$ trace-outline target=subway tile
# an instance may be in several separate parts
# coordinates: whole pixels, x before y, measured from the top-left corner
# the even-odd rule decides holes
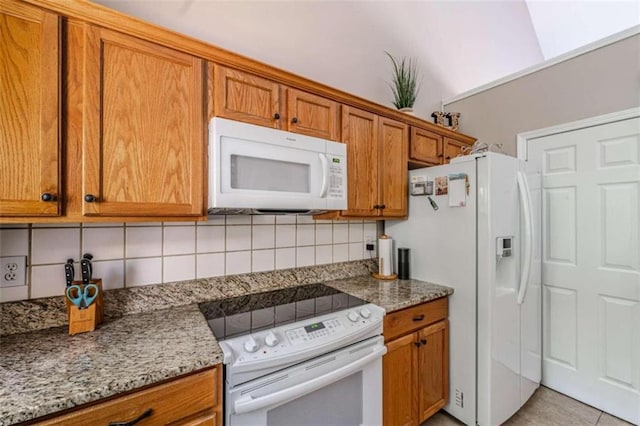
[[[260,249],[273,248],[275,244],[275,226],[271,225],[254,225],[252,228],[252,249]]]
[[[315,247],[315,264],[318,265],[324,264],[328,264],[332,263],[333,249],[333,245],[319,245]]]
[[[315,261],[315,249],[312,245],[308,247],[296,247],[296,266],[298,267],[309,266],[314,265]]]
[[[227,215],[226,218],[226,225],[250,225],[251,223],[251,216],[249,215]]]
[[[92,254],[95,260],[120,259],[124,258],[124,228],[120,227],[114,228],[84,228],[82,231],[82,237],[83,241],[82,248],[82,253],[88,253]]]
[[[371,238],[376,239],[378,238],[377,225],[376,223],[364,223],[364,237],[363,241],[368,237],[373,237]]]
[[[162,222],[127,222],[125,225],[128,227],[139,227],[158,226],[162,226]]]
[[[195,255],[187,255],[183,256],[167,256],[163,257],[163,283],[187,280],[191,280],[196,277],[195,270]]]
[[[296,246],[310,246],[315,244],[315,225],[298,225],[296,231]]]
[[[228,226],[226,229],[226,251],[234,251],[249,250],[251,247],[251,226]]]
[[[209,253],[205,254],[198,254],[196,257],[196,278],[206,278],[226,275],[225,274],[225,253]]]
[[[247,273],[251,272],[251,251],[240,251],[236,252],[226,252],[226,275],[231,275],[238,274]]]
[[[29,229],[4,229],[0,231],[0,256],[28,256],[29,252]]]
[[[79,223],[36,223],[31,226],[34,228],[79,228],[81,224]]]
[[[333,223],[333,243],[336,244],[349,243],[349,228],[347,223]]]
[[[315,244],[317,245],[332,244],[333,240],[333,226],[330,224],[316,224],[316,233]]]
[[[29,227],[29,224],[14,224],[0,223],[0,229],[25,229]]]
[[[225,227],[215,226],[199,226],[196,231],[197,239],[197,253],[216,252],[223,252],[225,249]]]
[[[357,242],[353,243],[349,243],[349,259],[350,261],[359,260],[363,259],[363,243],[361,242]]]
[[[298,215],[296,216],[297,220],[297,223],[300,224],[313,224],[315,223],[313,217],[314,216],[306,215]]]
[[[124,223],[112,222],[114,223],[108,222],[98,222],[96,223],[83,223],[82,226],[84,228],[105,227],[120,227],[124,226]]]
[[[31,270],[31,298],[37,298],[59,296],[65,295],[66,283],[64,277],[64,264],[62,264],[39,266],[34,266]]]
[[[253,216],[252,217],[252,221],[253,225],[271,225],[275,224],[275,215],[255,215]]]
[[[32,230],[32,255],[31,264],[37,265],[42,264],[63,263],[69,258],[80,259],[80,228],[40,228]]]
[[[164,227],[169,226],[195,226],[196,222],[194,221],[176,221],[174,222],[171,221],[167,222],[163,222]]]
[[[280,248],[276,250],[276,269],[287,269],[292,268],[296,266],[296,248]]]
[[[335,263],[340,262],[344,262],[349,260],[349,244],[334,244],[333,247],[333,262]]]
[[[133,259],[126,259],[125,266],[126,287],[139,286],[153,284],[157,284],[162,282],[162,257],[157,257],[153,258]]]
[[[361,223],[349,223],[349,241],[350,243],[361,242],[363,241],[363,224]]]
[[[295,246],[296,240],[296,225],[276,225],[275,229],[276,233],[275,246],[278,247],[291,247]]]
[[[125,287],[124,286],[124,260],[111,260],[107,261],[92,261],[93,272],[93,278],[101,278],[103,289],[107,290]]]
[[[28,284],[23,286],[8,287],[0,288],[0,303],[15,301],[26,300],[29,298],[29,288]]]
[[[206,221],[201,221],[197,222],[197,226],[224,226],[226,221],[226,216],[224,215],[212,215],[208,216]]]
[[[294,215],[277,215],[276,218],[276,224],[296,224],[296,216]]]
[[[169,227],[165,226],[163,230],[164,235],[163,238],[163,253],[165,256],[170,255],[191,254],[195,253],[195,233],[196,227],[192,226],[171,226]]]
[[[273,249],[267,250],[256,250],[252,251],[252,272],[273,271],[275,268],[274,264],[275,260],[275,253]]]
[[[126,251],[125,255],[127,258],[146,257],[154,257],[162,255],[162,227],[126,227]]]

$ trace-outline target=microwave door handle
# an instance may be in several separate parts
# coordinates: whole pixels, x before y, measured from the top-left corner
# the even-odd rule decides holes
[[[351,363],[336,369],[329,373],[316,378],[311,379],[290,387],[255,399],[248,395],[242,397],[235,401],[234,408],[236,414],[243,414],[279,405],[300,397],[333,383],[360,370],[369,363],[383,356],[387,351],[386,346],[380,345],[372,350],[369,354]]]
[[[327,158],[326,154],[320,153],[319,156],[321,163],[323,172],[323,176],[321,188],[319,196],[321,198],[325,198],[327,194],[329,183],[329,162]]]

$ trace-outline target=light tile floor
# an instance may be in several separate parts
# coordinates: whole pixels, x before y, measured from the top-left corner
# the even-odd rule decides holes
[[[541,386],[526,404],[510,419],[504,424],[508,426],[587,426],[630,426],[630,424],[624,421],[548,388]],[[458,426],[463,424],[458,420],[441,411],[425,422],[420,426]]]

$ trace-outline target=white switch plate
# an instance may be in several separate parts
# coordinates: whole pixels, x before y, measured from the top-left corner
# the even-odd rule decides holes
[[[26,283],[26,256],[15,256],[13,257],[0,257],[0,287],[5,287],[24,286]]]

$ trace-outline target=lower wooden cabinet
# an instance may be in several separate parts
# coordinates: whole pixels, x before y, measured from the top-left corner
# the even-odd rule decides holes
[[[220,365],[217,367],[132,393],[105,401],[36,423],[40,425],[107,425],[114,422],[132,422],[137,419],[142,418],[134,424],[142,426],[148,425],[197,426],[222,426],[222,369]]]
[[[385,319],[385,337],[387,352],[383,359],[383,425],[388,426],[401,426],[418,425],[433,415],[448,402],[448,339],[447,298],[389,314]]]

